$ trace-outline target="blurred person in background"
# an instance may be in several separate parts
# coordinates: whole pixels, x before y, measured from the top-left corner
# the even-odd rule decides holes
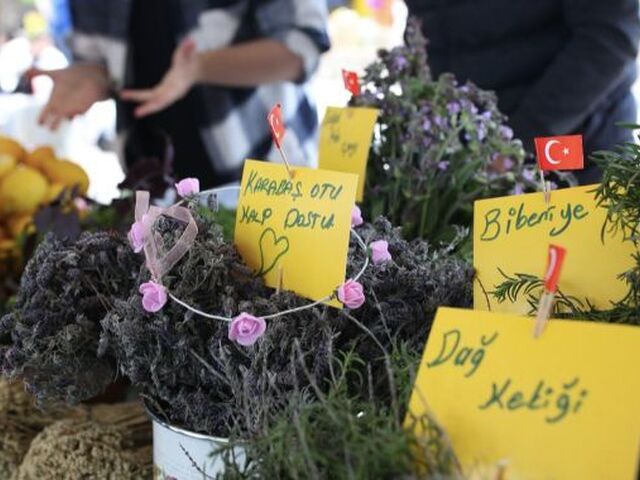
[[[631,90],[636,78],[636,64],[640,34],[639,1],[632,0],[406,0],[410,13],[421,20],[424,33],[428,39],[429,63],[435,75],[452,71],[461,83],[469,79],[484,89],[493,90],[497,93],[501,110],[508,115],[516,136],[522,139],[527,150],[533,151],[533,137],[569,134],[583,134],[586,154],[633,140],[630,130],[616,126],[617,122],[636,123],[636,103]],[[582,184],[599,181],[601,172],[587,161],[586,169],[577,175]]]
[[[15,37],[0,46],[0,91],[7,93],[32,93],[29,75],[26,75],[30,68],[34,67],[38,69],[59,69],[67,66],[68,62],[63,53],[54,46],[48,30],[47,21],[39,11],[31,10],[25,13],[22,18],[22,28]]]
[[[68,69],[45,73],[54,80],[54,90],[40,117],[41,123],[55,129],[65,120],[85,112],[96,102],[114,95],[118,98],[118,128],[137,138],[150,139],[165,136],[171,140],[175,156],[174,165],[178,177],[198,177],[206,188],[238,180],[245,159],[276,157],[266,118],[272,106],[281,101],[285,120],[289,128],[284,147],[294,163],[313,163],[316,153],[317,112],[307,93],[306,82],[317,67],[321,53],[330,48],[325,28],[326,0],[213,0],[206,2],[179,0],[68,0],[73,27],[70,45],[76,63]]]

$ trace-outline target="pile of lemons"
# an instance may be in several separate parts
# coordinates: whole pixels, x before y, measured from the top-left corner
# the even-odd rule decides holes
[[[40,147],[28,153],[21,144],[11,138],[0,136],[0,251],[14,248],[16,238],[33,227],[33,215],[39,208],[52,202],[66,189],[77,188],[80,194],[86,195],[89,185],[89,180],[85,171],[78,165],[72,162],[56,158],[55,152],[49,147]]]

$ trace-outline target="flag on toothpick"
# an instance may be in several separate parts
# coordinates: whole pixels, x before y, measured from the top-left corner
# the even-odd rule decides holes
[[[566,253],[566,249],[560,246],[550,245],[549,247],[546,273],[544,279],[544,286],[546,291],[554,293],[557,291],[557,287],[563,263]]]
[[[354,96],[360,95],[361,91],[358,75],[352,71],[348,71],[343,69],[342,72],[344,84],[346,89]]]
[[[272,109],[269,114],[267,118],[274,140],[278,149],[281,149],[282,141],[286,133],[284,124],[282,116],[281,104],[277,103]]]
[[[561,170],[579,170],[584,168],[584,160],[583,139],[582,135],[570,135],[566,136],[544,137],[535,138],[535,142],[538,164],[542,171]]]

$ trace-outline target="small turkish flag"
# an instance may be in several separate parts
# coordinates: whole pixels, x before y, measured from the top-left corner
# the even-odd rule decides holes
[[[352,93],[353,96],[358,96],[361,92],[360,85],[358,76],[355,72],[349,71],[343,69],[342,71],[343,79],[346,90]]]
[[[554,293],[557,291],[557,286],[566,252],[566,249],[560,246],[550,245],[549,247],[546,273],[544,279],[544,287],[547,292]]]
[[[539,168],[544,171],[557,170],[579,170],[584,168],[584,162],[583,139],[582,135],[570,135],[566,136],[544,137],[535,138],[535,143]]]
[[[272,109],[269,114],[267,118],[274,140],[278,149],[280,149],[282,141],[285,135],[285,127],[282,119],[282,115],[281,104],[277,103]]]

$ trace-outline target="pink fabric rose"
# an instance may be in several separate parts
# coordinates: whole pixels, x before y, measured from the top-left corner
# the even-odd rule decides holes
[[[371,252],[371,256],[373,263],[377,265],[391,260],[392,257],[388,250],[388,242],[385,240],[379,240],[371,243],[370,246]]]
[[[145,218],[143,216],[143,220],[134,222],[131,227],[128,234],[128,239],[135,253],[139,253],[143,250],[145,242],[144,227],[143,223]]]
[[[361,210],[357,205],[353,207],[351,215],[351,225],[352,227],[356,227],[361,225],[364,223],[363,220]]]
[[[199,193],[200,189],[200,184],[198,178],[185,178],[179,182],[175,185],[177,193],[183,198]]]
[[[359,309],[365,302],[365,298],[362,285],[359,282],[349,279],[337,289],[338,298],[345,306],[351,309]]]
[[[228,338],[232,341],[234,341],[243,346],[251,346],[266,332],[266,321],[262,318],[256,317],[244,312],[232,320],[229,329]]]
[[[143,308],[148,312],[154,313],[157,312],[163,308],[167,301],[167,292],[165,287],[153,281],[149,281],[140,286],[139,291],[143,295],[142,302]]]

